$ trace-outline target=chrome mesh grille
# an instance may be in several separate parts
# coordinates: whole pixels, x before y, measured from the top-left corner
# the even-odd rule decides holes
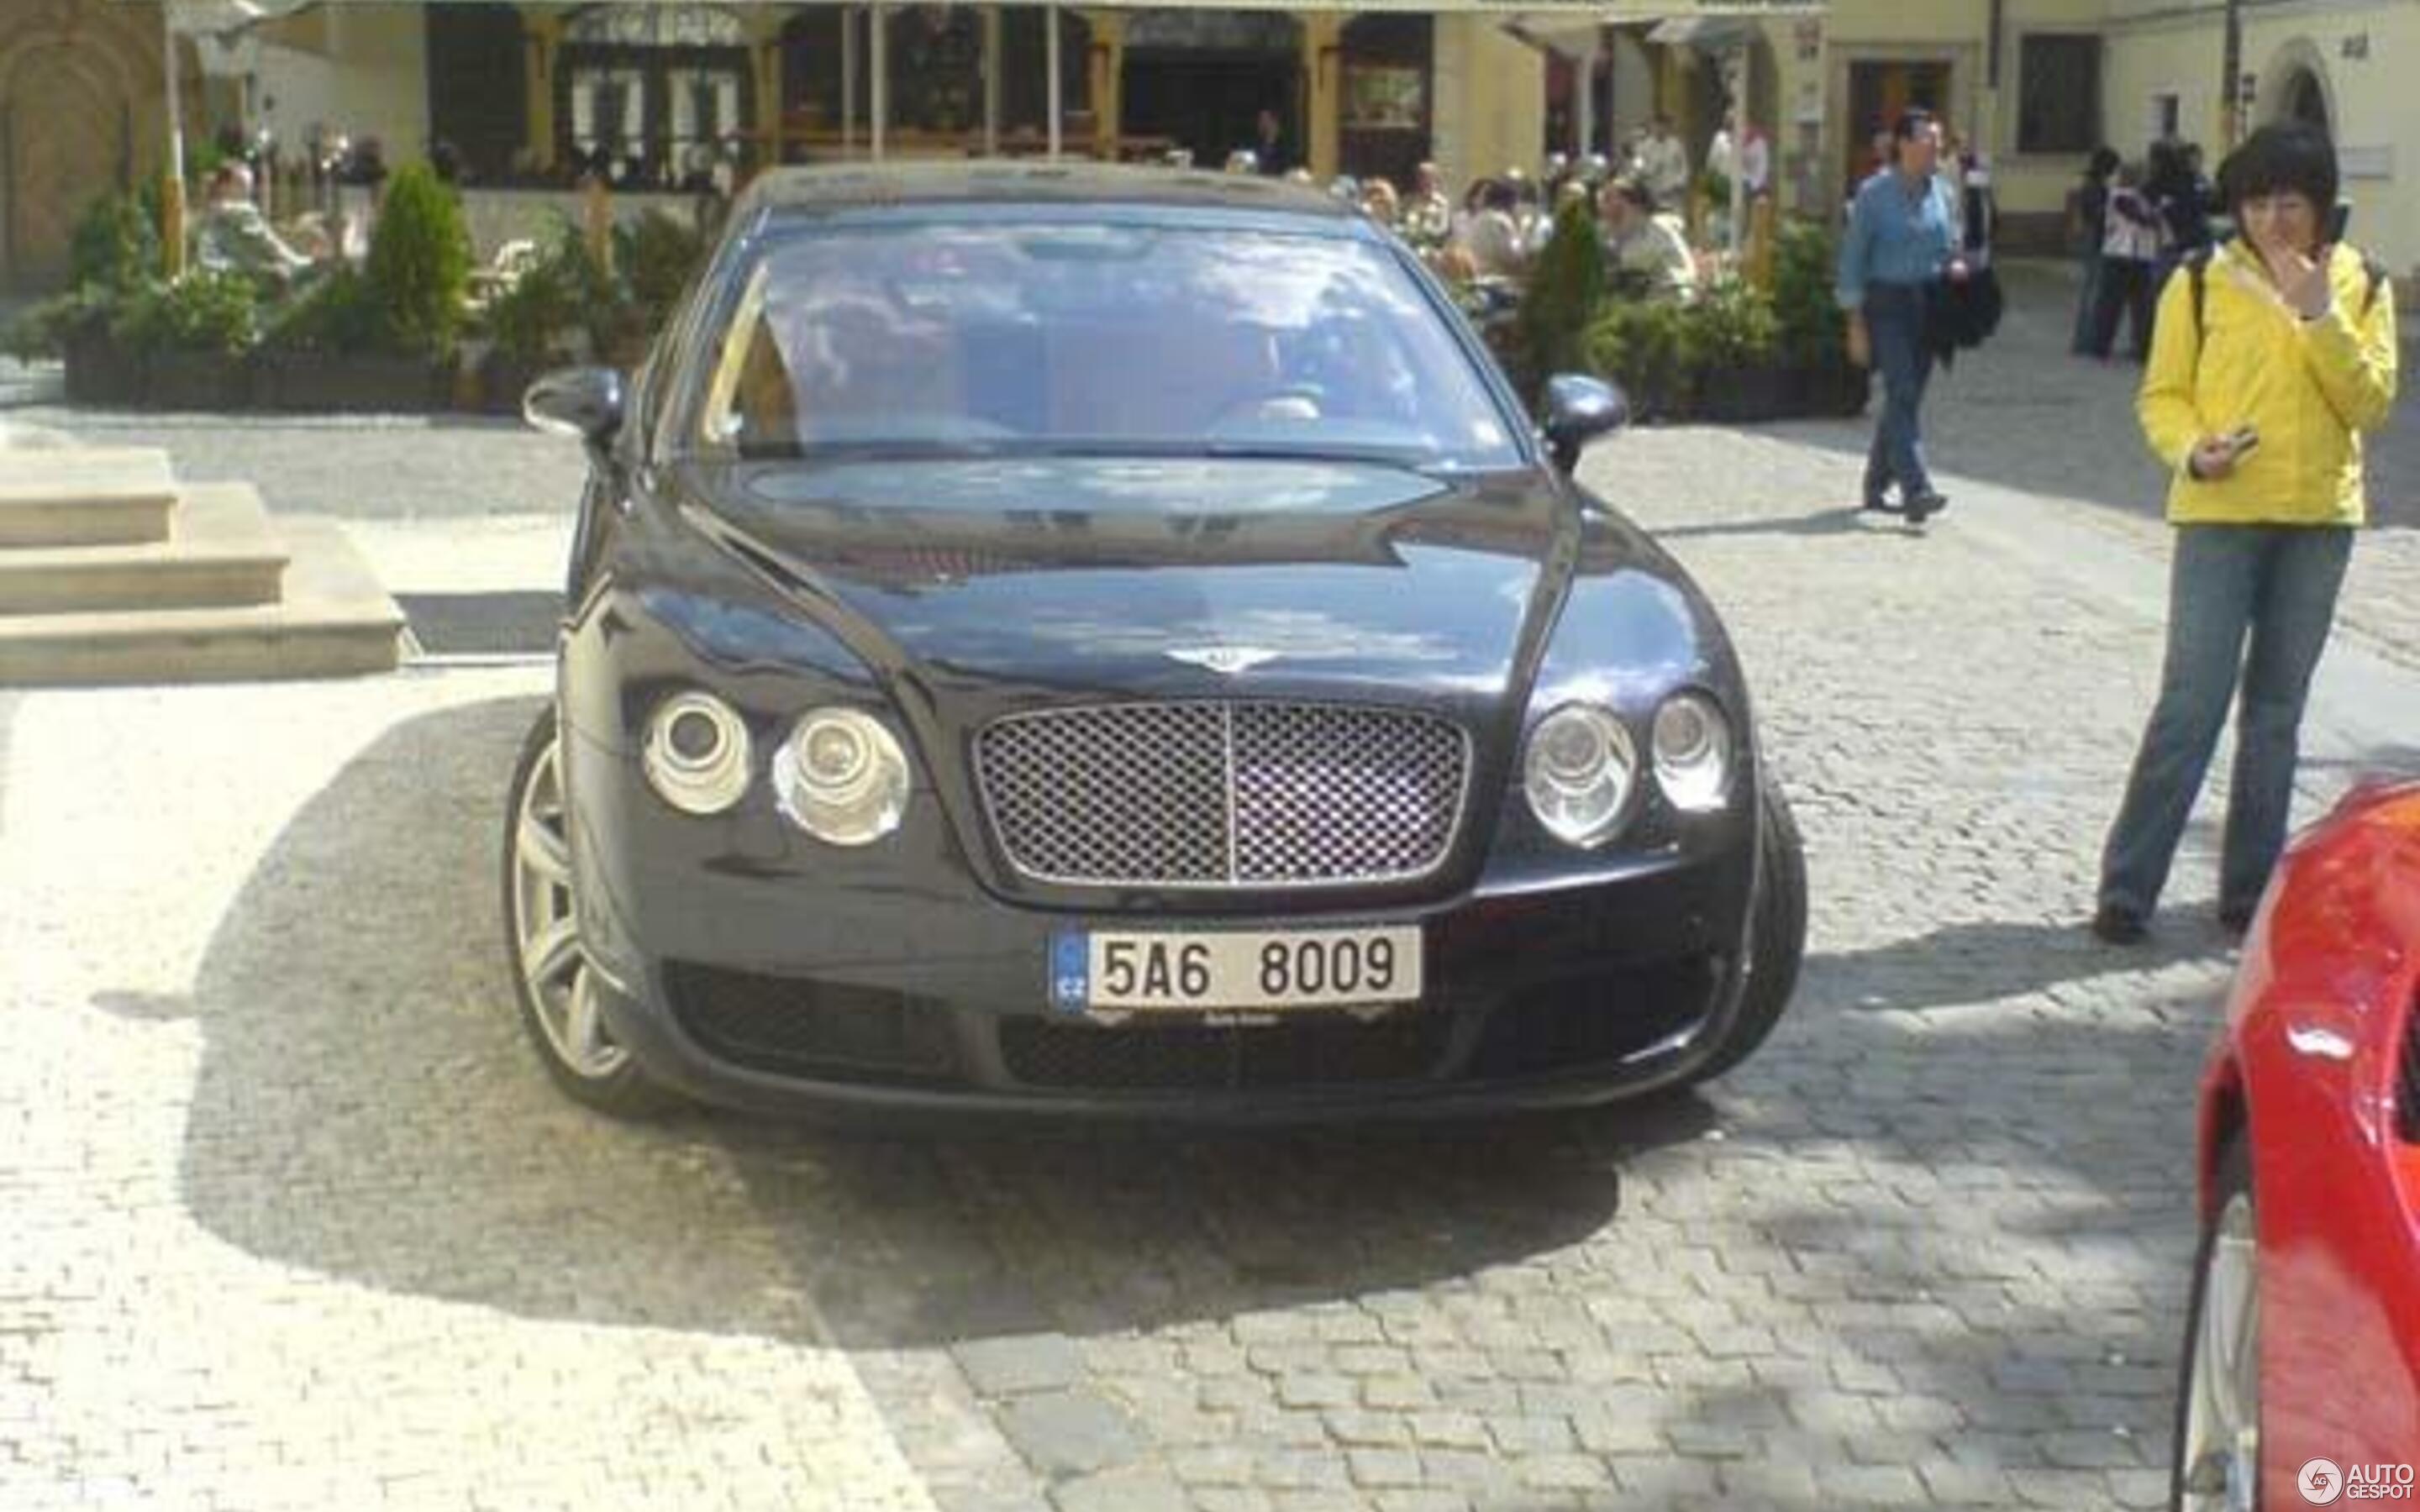
[[[985,728],[975,740],[976,772],[994,833],[1012,868],[1033,880],[1087,886],[1272,887],[1403,881],[1423,875],[1443,862],[1459,823],[1469,764],[1468,742],[1457,725],[1408,711],[1331,704],[1205,702],[1107,705],[1008,717]]]

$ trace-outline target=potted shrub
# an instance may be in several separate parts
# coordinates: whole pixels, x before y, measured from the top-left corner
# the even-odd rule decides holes
[[[391,177],[363,270],[338,267],[305,286],[271,322],[257,367],[267,402],[277,409],[328,411],[420,411],[445,407],[450,400],[457,343],[464,316],[471,256],[467,233],[458,205],[425,164],[410,164]]]
[[[1862,413],[1869,389],[1868,375],[1846,361],[1845,318],[1835,297],[1836,250],[1833,237],[1822,224],[1792,221],[1779,227],[1775,254],[1773,304],[1778,324],[1777,340],[1786,402],[1795,412],[1848,416]]]
[[[587,326],[603,275],[576,229],[566,224],[506,288],[489,300],[480,317],[489,345],[478,366],[480,407],[489,413],[518,414],[526,387],[546,370],[580,360],[580,349],[592,341]]]
[[[141,372],[135,358],[118,346],[110,329],[125,303],[155,276],[161,261],[161,244],[155,220],[142,201],[115,192],[90,202],[72,231],[69,289],[30,308],[11,324],[5,347],[20,359],[65,358],[67,396],[74,403],[130,404],[139,400]]]
[[[1707,420],[1732,423],[1773,419],[1785,411],[1784,387],[1774,365],[1779,341],[1779,323],[1773,306],[1761,292],[1738,278],[1724,278],[1708,288],[1689,310],[1683,325],[1683,366],[1691,373],[1696,416]]]
[[[660,331],[710,250],[706,239],[697,230],[660,209],[650,209],[633,224],[616,227],[613,233],[613,266],[634,314],[640,350],[629,358],[633,362],[644,359],[644,347]]]
[[[1604,299],[1606,278],[1603,244],[1588,204],[1568,204],[1557,218],[1553,234],[1538,257],[1517,313],[1513,347],[1518,366],[1512,375],[1525,401],[1536,408],[1545,380],[1559,373],[1586,370],[1586,334],[1590,314]]]
[[[141,372],[140,402],[147,408],[183,409],[240,409],[250,404],[249,372],[242,359],[258,338],[257,293],[250,279],[229,272],[196,270],[167,284],[148,285],[132,296],[117,314],[110,333],[118,347],[134,357]]]
[[[365,275],[341,264],[303,287],[268,319],[256,361],[256,399],[263,408],[309,412],[427,409],[433,390],[428,364],[424,359],[396,357],[382,350],[382,310]]]
[[[1686,359],[1688,306],[1669,301],[1614,300],[1603,303],[1583,335],[1584,361],[1589,369],[1620,384],[1629,399],[1633,414],[1642,421],[1683,418],[1692,405]]]
[[[385,343],[391,351],[431,357],[450,356],[464,316],[472,257],[468,234],[458,203],[426,163],[412,163],[399,170],[390,181],[375,227],[365,270],[382,312]]]

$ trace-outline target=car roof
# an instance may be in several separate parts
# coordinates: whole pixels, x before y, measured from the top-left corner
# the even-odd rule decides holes
[[[1261,176],[1160,167],[1112,166],[1095,163],[986,160],[972,162],[864,163],[772,169],[754,178],[734,209],[735,221],[764,213],[782,219],[787,211],[814,215],[854,211],[989,205],[1230,210],[1251,215],[1314,219],[1345,229],[1361,219],[1357,208],[1316,188]]]

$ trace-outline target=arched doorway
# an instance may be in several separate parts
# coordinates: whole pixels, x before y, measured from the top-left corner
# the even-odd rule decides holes
[[[2334,136],[2332,94],[2323,58],[2313,42],[2298,39],[2278,50],[2260,78],[2257,118],[2265,122],[2298,122],[2315,127]]]
[[[2298,69],[2288,78],[2280,117],[2331,131],[2331,126],[2324,88],[2317,74],[2307,69]]]
[[[23,59],[0,93],[8,101],[9,265],[17,282],[32,286],[49,286],[65,281],[74,224],[89,200],[118,182],[126,154],[125,112],[104,85],[63,47],[41,50]]]
[[[1258,113],[1272,110],[1280,121],[1281,168],[1307,163],[1310,148],[1302,114],[1300,23],[1285,12],[1202,9],[1142,10],[1125,27],[1120,131],[1125,136],[1163,138],[1191,152],[1196,164],[1217,168],[1233,149],[1254,147]]]
[[[158,16],[100,0],[36,0],[26,14],[11,8],[8,24],[0,24],[0,288],[35,293],[58,286],[68,273],[73,227],[92,200],[154,171],[164,154]]]

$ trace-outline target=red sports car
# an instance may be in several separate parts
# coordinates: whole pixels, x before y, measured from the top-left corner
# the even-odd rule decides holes
[[[2272,1509],[2369,1501],[2420,1503],[2412,1477],[2420,1460],[2420,1041],[2413,1016],[2420,987],[2420,783],[2359,789],[2289,849],[2246,943],[2225,1029],[2205,1075],[2198,1120],[2203,1224],[2180,1385],[2173,1500],[2179,1509]]]

